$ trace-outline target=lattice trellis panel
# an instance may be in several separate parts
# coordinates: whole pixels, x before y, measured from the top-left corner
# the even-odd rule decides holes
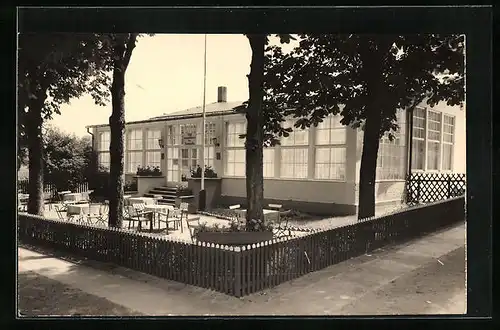
[[[466,175],[462,173],[413,173],[407,177],[406,184],[406,203],[412,205],[417,204],[428,203],[460,196],[465,195],[466,187]]]

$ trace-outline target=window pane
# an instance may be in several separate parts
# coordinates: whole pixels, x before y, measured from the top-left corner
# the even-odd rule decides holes
[[[424,168],[424,147],[425,145],[423,140],[415,140],[415,138],[412,142],[412,169],[421,170],[425,169]]]
[[[142,134],[142,130],[132,130],[127,133],[128,140],[127,147],[128,145],[128,150],[141,150],[143,147]]]
[[[110,164],[110,153],[108,152],[101,152],[100,154],[99,152],[99,157],[98,162],[99,160],[99,165],[103,167],[104,169],[109,170]]]
[[[101,132],[99,136],[99,141],[98,150],[101,151],[109,151],[110,145],[110,132]]]
[[[443,144],[442,166],[442,170],[452,170],[452,159],[453,149],[453,145],[449,144]]]
[[[439,148],[440,144],[435,142],[428,142],[428,146],[427,150],[428,154],[427,157],[427,169],[432,170],[437,170],[439,169],[438,165],[439,157]]]
[[[274,167],[275,153],[275,149],[273,148],[264,148],[263,153],[263,170],[264,177],[274,177]]]
[[[161,131],[159,130],[151,130],[151,129],[147,131],[147,149],[160,149],[158,142],[161,136]]]
[[[345,180],[345,175],[346,149],[345,147],[330,147],[326,148],[322,147],[316,149],[315,179],[336,180]]]
[[[161,152],[159,151],[155,151],[153,152],[147,152],[146,155],[146,165],[156,167],[156,166],[161,167]]]
[[[281,166],[281,177],[288,178],[307,178],[308,158],[308,148],[282,148],[281,151],[282,155]]]
[[[246,133],[246,123],[227,123],[227,126],[226,143],[228,147],[235,147],[244,146],[245,140],[246,139],[240,139],[239,136]]]

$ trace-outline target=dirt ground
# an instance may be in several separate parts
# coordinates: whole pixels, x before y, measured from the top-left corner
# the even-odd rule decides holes
[[[116,304],[104,298],[98,297],[84,292],[78,289],[65,285],[59,282],[33,272],[25,272],[18,275],[18,306],[19,316],[31,317],[34,316],[114,316],[118,315],[129,316],[139,316],[143,314],[131,310]]]

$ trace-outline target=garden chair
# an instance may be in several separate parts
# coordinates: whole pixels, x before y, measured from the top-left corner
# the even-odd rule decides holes
[[[190,218],[186,216],[185,218],[190,236],[192,242],[194,243],[196,238],[195,237],[195,229],[200,226],[200,217],[194,217],[190,219]]]
[[[169,228],[169,224],[173,222],[174,228],[174,230],[178,230],[180,226],[181,233],[183,233],[183,228],[182,221],[183,217],[182,215],[182,211],[180,211],[181,213],[180,217],[172,217],[170,216],[174,213],[173,210],[167,209],[167,213],[161,212],[156,212],[158,215],[158,227],[160,228],[160,223],[165,223],[166,225],[166,232],[168,235]],[[165,220],[162,219],[162,216],[164,216]]]
[[[129,221],[128,229],[131,229],[131,224],[137,222],[138,222],[138,230],[142,230],[142,223],[152,221],[151,214],[152,216],[152,212],[148,211],[144,211],[144,204],[135,204],[131,205],[128,205],[126,208],[128,209],[127,216],[125,220]]]
[[[62,214],[64,213],[68,210],[67,209],[64,205],[61,205],[55,204],[54,207],[56,211],[57,217],[58,215],[59,220],[63,221],[67,220],[67,216],[66,214]]]
[[[104,204],[96,203],[91,203],[93,204],[89,204],[89,212],[86,216],[87,222],[89,225],[96,224],[106,224],[103,218],[103,207],[107,206]],[[92,223],[93,220],[95,220],[95,223]]]
[[[105,203],[100,204],[99,214],[97,216],[96,220],[96,224],[99,224],[105,226],[106,228],[108,224],[109,210],[109,203],[106,199],[104,202]]]
[[[282,204],[268,204],[268,209],[277,211],[276,218],[276,223],[280,224],[281,220]]]
[[[277,222],[278,226],[276,229],[275,237],[278,238],[286,237],[290,237],[292,236],[291,231],[292,230],[288,228],[289,224],[289,217],[285,217],[285,218],[284,222],[280,215],[280,213],[282,209],[282,205],[276,204],[270,204],[267,206],[271,209],[274,209],[278,211],[277,218]]]
[[[237,204],[229,206],[229,217],[234,221],[239,221],[241,217],[241,213],[239,210],[241,209],[241,205],[240,204]]]

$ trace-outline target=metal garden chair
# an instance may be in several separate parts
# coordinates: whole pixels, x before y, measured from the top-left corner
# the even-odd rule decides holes
[[[200,226],[200,217],[198,217],[188,218],[186,215],[185,219],[189,232],[191,240],[194,243],[196,239],[195,236],[195,229]],[[196,223],[196,225],[193,225],[193,223]]]
[[[131,229],[131,224],[137,222],[138,224],[138,230],[142,230],[142,223],[144,222],[148,222],[152,221],[152,212],[148,211],[144,211],[144,204],[134,204],[132,205],[128,205],[126,208],[128,209],[127,216],[125,220],[129,221],[129,223],[128,228]]]

